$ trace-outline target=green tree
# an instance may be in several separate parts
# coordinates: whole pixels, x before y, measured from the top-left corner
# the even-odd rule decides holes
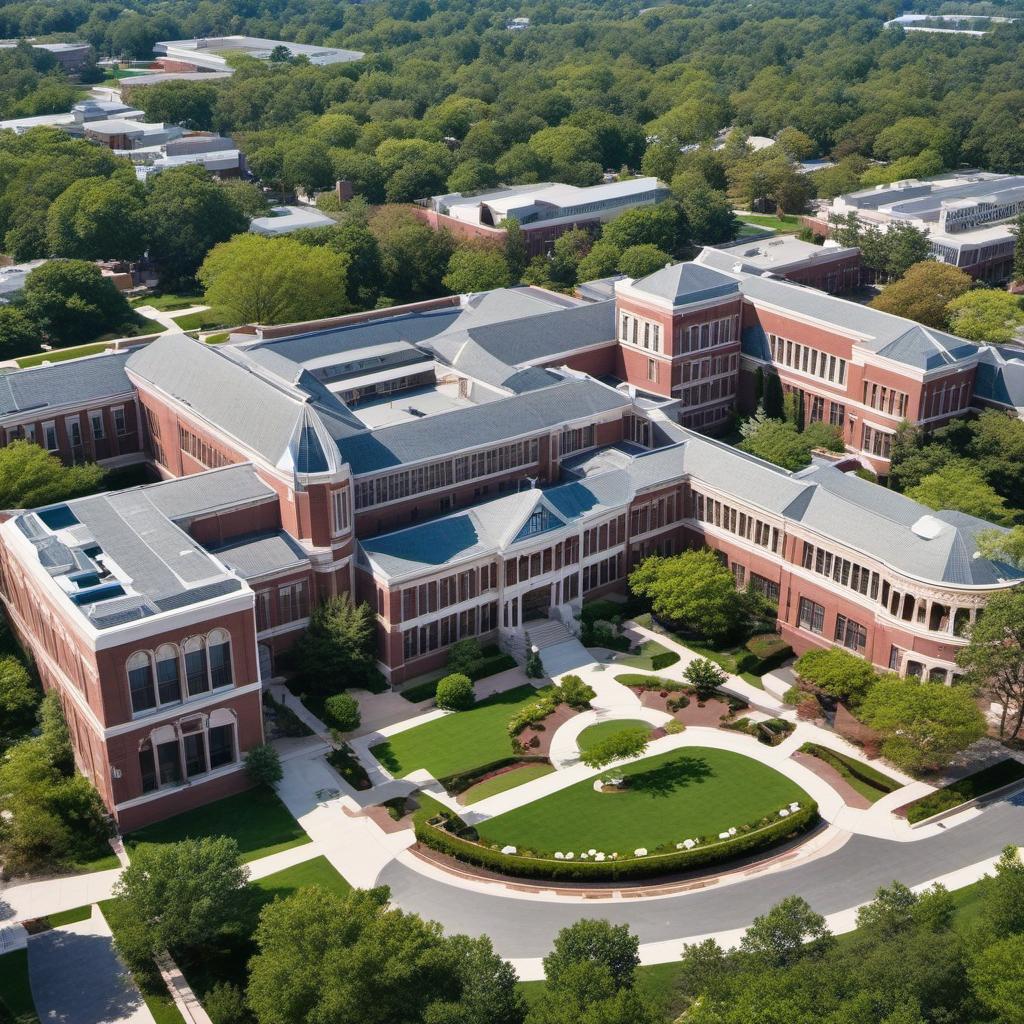
[[[697,245],[713,245],[732,240],[739,232],[740,224],[725,193],[714,189],[708,185],[705,178],[697,171],[681,171],[672,178],[671,187],[673,194],[682,207],[688,223],[693,243]]]
[[[52,255],[85,260],[116,259],[134,260],[140,258],[146,247],[144,209],[141,187],[135,180],[119,177],[110,179],[94,178],[82,179],[69,186],[50,206],[47,217],[47,246]]]
[[[559,683],[558,695],[561,702],[577,710],[584,710],[590,707],[590,703],[596,695],[595,690],[583,681],[578,675],[569,674],[562,677]]]
[[[1006,502],[984,478],[981,472],[965,459],[953,459],[935,471],[922,477],[919,483],[906,491],[908,497],[934,509],[949,509],[962,512],[992,522],[1004,525],[1012,521],[1013,515],[1006,507]]]
[[[1024,933],[1002,939],[981,951],[975,959],[970,969],[970,979],[981,1002],[994,1014],[1001,1024],[1024,1024],[1024,975],[1021,971],[1021,964],[1024,960]]]
[[[101,486],[104,470],[91,462],[68,467],[62,464],[58,457],[32,442],[15,440],[0,450],[0,505],[4,508],[32,508],[93,492]]]
[[[346,312],[349,308],[347,292],[347,257],[325,247],[304,245],[288,237],[267,237],[247,233],[218,244],[208,254],[196,275],[205,291],[205,299],[221,322],[233,324],[250,323],[269,324],[313,320]]]
[[[841,648],[832,647],[824,649],[813,649],[800,656],[794,664],[794,670],[799,678],[823,692],[855,707],[860,705],[879,677],[869,661]]]
[[[244,762],[247,773],[253,782],[259,785],[274,786],[283,779],[283,771],[277,751],[273,746],[268,743],[253,745],[245,754]]]
[[[683,250],[689,242],[689,228],[681,205],[673,200],[666,200],[655,205],[627,210],[604,225],[601,236],[602,240],[615,246],[622,252],[634,246],[651,245],[667,253],[677,253]]]
[[[331,695],[325,699],[324,704],[325,711],[332,725],[342,733],[351,732],[359,727],[361,720],[360,708],[357,700],[348,693],[344,692]]]
[[[246,230],[248,222],[228,193],[209,177],[203,168],[193,165],[165,170],[152,178],[146,198],[147,233],[150,250],[159,266],[161,283],[166,289],[187,283],[192,279],[208,253],[214,246]]]
[[[364,687],[374,680],[376,655],[376,623],[374,613],[367,603],[356,604],[345,594],[325,600],[313,609],[308,628],[296,646],[296,658],[305,685],[313,692],[330,693],[353,687]]]
[[[805,957],[818,957],[829,950],[834,941],[822,916],[814,911],[802,897],[791,896],[782,900],[763,915],[757,916],[744,934],[740,944],[742,953],[768,968],[786,967]]]
[[[891,279],[902,277],[913,267],[923,262],[929,262],[931,249],[927,234],[910,224],[895,223],[882,235],[884,254],[884,269]]]
[[[644,277],[664,267],[672,262],[671,256],[663,250],[652,244],[642,244],[629,247],[621,253],[618,263],[618,270],[629,278],[638,279]]]
[[[645,752],[650,741],[650,729],[638,726],[623,729],[594,744],[582,753],[581,760],[590,768],[602,768],[616,761],[637,758]]]
[[[571,185],[584,186],[595,184],[601,177],[600,149],[594,135],[585,129],[568,125],[561,125],[556,127],[546,127],[535,133],[529,140],[528,147],[547,169],[553,179]],[[504,179],[501,160],[497,166],[499,175]]]
[[[281,166],[280,179],[287,187],[300,189],[307,194],[312,194],[315,190],[332,185],[334,181],[334,165],[327,146],[315,139],[296,137],[281,143]]]
[[[190,130],[208,131],[214,127],[214,112],[218,97],[218,89],[214,83],[194,81],[168,81],[133,89],[129,86],[122,90],[126,102],[143,110],[147,121],[174,124]]]
[[[133,312],[124,297],[93,263],[76,260],[53,260],[38,267],[27,275],[23,292],[23,306],[25,313],[46,335],[55,346],[61,347],[91,340],[104,333],[124,328],[133,322]]]
[[[710,549],[703,549],[665,558],[653,556],[646,559],[629,575],[629,585],[634,594],[650,599],[655,614],[660,618],[676,623],[697,634],[718,641],[735,633],[743,617],[743,601],[731,572]]]
[[[683,674],[685,680],[693,686],[697,697],[699,701],[706,701],[717,695],[719,688],[727,682],[727,676],[718,665],[706,658],[696,658],[688,664]]]
[[[0,306],[0,358],[10,359],[39,350],[41,337],[39,330],[21,308],[10,305]]]
[[[504,250],[506,263],[508,267],[510,283],[514,284],[519,282],[529,261],[528,249],[521,226],[518,221],[513,218],[504,218],[499,225],[506,232]]]
[[[593,244],[588,252],[580,261],[577,268],[577,277],[580,282],[589,281],[612,276],[617,272],[620,256],[620,250],[613,244],[604,240],[599,240]]]
[[[617,987],[611,971],[604,964],[582,962],[572,964],[561,974],[557,983],[549,982],[536,1002],[530,1008],[526,1024],[661,1024],[664,1018],[651,999],[633,987]]]
[[[142,844],[133,851],[131,863],[122,873],[114,887],[114,896],[131,927],[117,940],[122,953],[131,963],[138,963],[175,947],[203,948],[212,944],[224,928],[237,923],[241,915],[241,897],[248,883],[249,870],[241,865],[237,843],[226,835],[185,840],[165,845]]]
[[[490,939],[484,936],[473,938],[463,935],[453,935],[445,941],[446,949],[452,962],[452,976],[458,990],[448,1001],[440,996],[428,1006],[423,1018],[425,1024],[523,1024],[526,1013],[526,1002],[519,988],[518,976],[511,964],[501,958],[495,953]]]
[[[450,192],[470,193],[492,188],[498,184],[498,178],[496,170],[493,164],[475,159],[466,159],[461,161],[448,177],[447,188]]]
[[[560,235],[555,241],[552,248],[552,257],[547,263],[547,271],[555,283],[567,287],[577,282],[579,265],[588,253],[593,243],[593,237],[583,228],[573,228]]]
[[[948,303],[946,310],[950,331],[959,336],[972,340],[999,344],[1010,342],[1024,322],[1024,306],[1020,297],[999,289],[975,289],[959,296]]]
[[[452,673],[444,677],[438,682],[435,700],[437,707],[445,710],[456,711],[467,710],[472,707],[475,702],[475,695],[472,681],[468,676],[457,673]]]
[[[15,739],[19,738],[31,729],[36,719],[36,711],[42,697],[22,662],[13,656],[2,656],[0,660],[0,752]]]
[[[1011,845],[1004,848],[995,866],[994,874],[984,876],[978,883],[981,895],[981,917],[986,932],[998,938],[1024,933],[1024,866],[1018,845]]]
[[[838,452],[844,451],[844,444],[838,427],[819,423],[811,424],[801,433],[794,422],[755,417],[741,426],[742,442],[738,445],[741,449],[772,463],[791,470],[800,469],[810,464],[812,448],[819,447]]]
[[[545,974],[548,984],[557,988],[564,982],[568,971],[575,966],[586,964],[602,967],[608,970],[615,989],[630,988],[634,986],[636,969],[639,965],[639,941],[626,925],[612,925],[607,920],[584,918],[561,930],[556,937],[551,951],[543,960]]]
[[[378,242],[383,280],[382,293],[400,302],[411,301],[438,296],[446,292],[442,280],[455,247],[454,238],[446,231],[434,231],[407,210],[397,207],[384,207],[372,216],[368,225]]]
[[[897,766],[909,772],[938,770],[948,765],[952,757],[986,734],[985,719],[968,690],[962,687],[950,687],[943,684],[882,676],[873,686],[861,706],[860,715],[865,724],[879,732],[883,739],[882,753]]]
[[[968,644],[957,651],[957,663],[974,685],[994,698],[1001,705],[1000,738],[1007,735],[1007,721],[1011,718],[1009,736],[1016,736],[1024,723],[1024,588],[996,591],[990,598],[983,611],[967,631]]]
[[[261,189],[253,182],[235,178],[226,178],[218,182],[219,186],[240,213],[247,221],[259,217],[265,216],[269,210],[269,204]]]
[[[913,320],[930,327],[943,330],[949,328],[947,307],[954,299],[970,290],[974,283],[969,275],[957,268],[935,261],[927,260],[912,265],[901,278],[886,286],[883,291],[869,304],[874,308]]]
[[[447,272],[442,280],[447,289],[455,293],[481,292],[508,286],[511,282],[508,264],[502,251],[490,245],[479,245],[464,244],[455,249],[449,260]]]
[[[1013,255],[1013,280],[1018,281],[1024,280],[1024,211],[1017,215],[1012,228],[1015,240]]]

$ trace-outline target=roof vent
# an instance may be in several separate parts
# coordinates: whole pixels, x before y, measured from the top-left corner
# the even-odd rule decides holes
[[[926,514],[920,518],[913,524],[912,529],[913,533],[922,539],[929,540],[935,539],[942,532],[946,525],[945,523],[933,516]]]

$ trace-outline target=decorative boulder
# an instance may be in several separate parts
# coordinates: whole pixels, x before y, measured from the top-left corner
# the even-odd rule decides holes
[[[506,845],[501,849],[501,853],[507,855],[517,854],[517,847],[510,845]]]
[[[554,853],[554,859],[560,860],[564,860],[564,853],[560,851]]]
[[[728,834],[731,836],[735,836],[737,833],[737,829],[736,827],[732,827],[728,830]]]
[[[792,802],[789,806],[790,811],[795,812],[799,810],[800,806],[799,802]]]
[[[580,857],[581,860],[585,860],[588,859],[588,854],[585,852],[581,852]]]
[[[598,851],[596,849],[592,848],[587,851],[587,852],[590,856],[594,856]]]
[[[685,846],[684,842],[679,842],[675,844],[675,848],[678,850],[682,850]]]
[[[574,854],[571,850],[570,852],[566,853],[564,859],[569,860],[575,859],[574,858]]]
[[[691,839],[686,839],[682,845],[686,850],[692,849],[696,844],[695,840]]]
[[[605,860],[605,855],[602,851],[595,854],[595,860],[600,862]]]
[[[642,857],[646,856],[648,852],[647,848],[640,847],[634,850],[634,855],[638,857]]]
[[[724,840],[730,838],[730,833],[727,831],[719,833],[718,838]]]
[[[779,810],[779,816],[784,818],[789,816],[790,811],[784,808]]]

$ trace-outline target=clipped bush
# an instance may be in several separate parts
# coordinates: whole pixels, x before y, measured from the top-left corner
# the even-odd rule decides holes
[[[544,672],[542,661],[538,650],[531,650],[527,657],[525,667],[525,673],[528,678],[543,678]]]
[[[671,735],[681,733],[685,730],[685,726],[683,723],[676,720],[672,720],[663,727],[665,733]]]
[[[213,1024],[247,1024],[252,1019],[244,998],[244,994],[238,986],[225,982],[217,982],[204,994],[203,1005]]]
[[[437,707],[445,710],[458,711],[467,710],[475,704],[475,695],[471,679],[466,675],[459,673],[453,673],[444,677],[438,682],[435,700]]]
[[[678,682],[655,676],[636,673],[624,673],[615,676],[615,681],[630,688],[648,690],[663,690],[668,692],[689,690],[690,688]]]
[[[577,675],[572,674],[562,677],[559,693],[562,702],[577,710],[582,710],[590,707],[590,702],[596,695],[595,691]]]
[[[653,655],[650,659],[652,670],[659,671],[672,665],[680,660],[680,656],[676,653],[672,651],[665,651]]]
[[[515,737],[530,725],[540,722],[551,714],[557,709],[559,702],[558,698],[553,694],[543,694],[535,701],[523,707],[513,716],[508,725],[508,731],[511,736]]]
[[[470,637],[458,641],[450,647],[447,664],[451,674],[459,674],[470,676],[474,666],[484,658],[484,653],[478,639]]]
[[[350,732],[359,727],[361,720],[360,710],[357,700],[348,693],[339,693],[328,697],[324,703],[324,709],[331,723],[342,733]]]
[[[476,681],[517,667],[517,661],[510,655],[497,651],[492,654],[487,654],[472,665],[468,673],[471,680]]]
[[[879,678],[870,662],[859,656],[837,647],[810,650],[795,661],[794,669],[800,680],[816,688],[823,693],[849,703],[855,707],[860,705]]]
[[[269,744],[259,744],[250,748],[244,759],[245,768],[251,779],[258,784],[263,784],[272,786],[279,782],[283,776],[279,755],[275,749]]]
[[[684,678],[694,688],[698,701],[705,701],[716,696],[720,687],[727,682],[727,676],[718,665],[706,658],[696,658],[684,669]]]

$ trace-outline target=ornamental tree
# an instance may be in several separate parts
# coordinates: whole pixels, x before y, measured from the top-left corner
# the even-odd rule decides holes
[[[936,510],[947,509],[962,512],[1003,526],[1013,521],[1014,513],[1006,507],[1006,501],[985,479],[980,470],[967,459],[955,458],[920,479],[919,483],[906,491],[907,497]]]
[[[297,663],[307,685],[312,692],[328,693],[349,687],[363,687],[373,679],[375,672],[376,650],[376,628],[374,612],[366,602],[355,605],[348,593],[327,599],[313,609],[307,629],[296,646]]]
[[[725,673],[718,665],[706,658],[695,658],[684,670],[683,677],[694,687],[698,701],[705,701],[714,697],[721,686],[727,682],[727,677]]]
[[[949,328],[947,308],[952,301],[970,290],[974,281],[963,271],[951,266],[931,260],[924,260],[909,267],[900,279],[886,286],[883,291],[869,304],[874,308],[913,320],[923,325],[942,330]]]
[[[349,732],[359,727],[361,719],[358,701],[348,693],[339,693],[328,696],[324,702],[324,708],[335,727],[342,732]]]
[[[1010,590],[1001,590],[992,595],[986,606],[968,630],[968,643],[957,652],[957,662],[974,685],[994,698],[1000,705],[1000,738],[1006,737],[1009,720],[1009,736],[1016,736],[1024,723],[1024,589],[1018,587]]]
[[[467,710],[472,707],[475,702],[475,695],[472,680],[467,676],[460,673],[453,673],[444,677],[438,682],[435,699],[437,707],[445,710],[458,711]]]
[[[1021,970],[1021,964],[1024,960],[1024,935],[1019,934],[1007,937],[985,948],[978,954],[969,970],[969,976],[979,1001],[1003,1024],[1024,1024],[1024,974]]]
[[[939,770],[949,764],[953,757],[986,734],[985,719],[968,690],[962,687],[951,687],[943,684],[884,676],[871,688],[860,710],[862,721],[882,735],[882,753],[897,766],[911,773]]]
[[[645,752],[650,741],[650,730],[645,727],[630,727],[614,733],[582,753],[582,761],[589,767],[597,769],[602,768],[616,761],[639,757]]]
[[[789,896],[774,906],[765,915],[756,916],[740,942],[741,951],[761,963],[765,968],[784,968],[808,956],[819,956],[832,945],[833,940],[823,917],[814,911],[801,896]]]
[[[655,615],[714,641],[723,640],[735,632],[744,616],[744,598],[737,590],[732,573],[709,548],[667,557],[653,556],[643,561],[629,576],[629,584],[634,594],[650,599]]]
[[[571,674],[561,677],[558,695],[562,702],[575,709],[581,710],[589,707],[596,694],[595,690],[581,679],[578,675]]]
[[[241,915],[241,896],[248,883],[249,870],[241,864],[237,842],[226,835],[185,840],[167,845],[142,844],[133,851],[131,862],[115,884],[114,894],[125,921],[131,922],[125,938],[117,940],[127,958],[134,963],[178,946],[202,947],[211,943],[225,926],[235,923]]]
[[[101,486],[105,470],[93,463],[84,463],[73,466],[65,466],[56,455],[29,441],[15,440],[0,450],[0,508],[32,508],[93,492]]]
[[[841,648],[831,647],[824,649],[812,649],[798,658],[794,665],[794,670],[799,678],[824,693],[856,707],[860,705],[878,678],[873,666],[867,660]]]

